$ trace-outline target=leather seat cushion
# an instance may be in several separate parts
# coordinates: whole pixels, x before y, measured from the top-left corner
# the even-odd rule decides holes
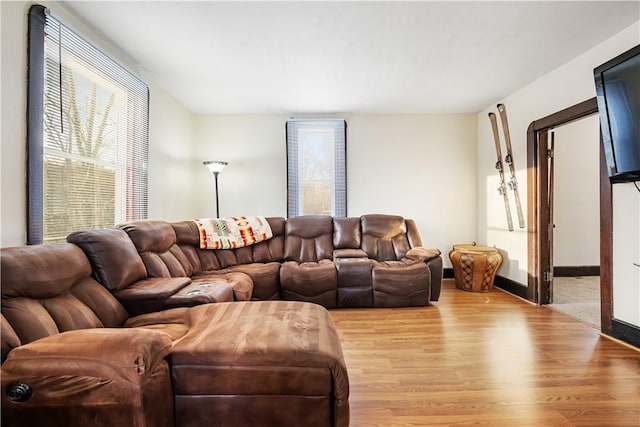
[[[378,307],[409,306],[416,306],[428,304],[430,292],[430,271],[427,265],[422,262],[384,261],[386,262],[374,262],[372,273],[372,285],[373,289],[374,305]]]
[[[239,265],[226,268],[221,272],[240,272],[245,274],[250,277],[253,283],[253,291],[251,297],[253,299],[263,300],[280,299],[279,275],[280,271],[280,262],[270,262],[268,263],[255,263]]]
[[[318,262],[308,262],[300,263],[293,261],[283,263],[280,270],[281,293],[284,298],[290,300],[297,300],[310,301],[322,305],[327,308],[336,308],[337,280],[337,273],[334,262],[327,260],[322,260]]]
[[[325,396],[334,393],[337,400],[346,400],[348,396],[348,378],[340,343],[331,317],[325,309],[315,304],[291,301],[256,301],[246,302],[211,304],[191,308],[188,313],[189,331],[175,343],[171,355],[175,395],[286,395]]]

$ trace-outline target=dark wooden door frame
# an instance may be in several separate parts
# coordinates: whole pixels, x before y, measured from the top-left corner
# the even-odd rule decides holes
[[[547,242],[550,228],[548,191],[547,132],[554,128],[594,114],[598,112],[596,99],[595,97],[532,122],[527,129],[527,144],[528,250],[528,278],[527,299],[542,304],[550,302],[549,285],[543,280],[551,265],[550,252]],[[611,187],[606,170],[602,145],[600,143],[600,278],[601,300],[601,331],[606,334],[611,334],[613,313],[612,308],[612,204]]]

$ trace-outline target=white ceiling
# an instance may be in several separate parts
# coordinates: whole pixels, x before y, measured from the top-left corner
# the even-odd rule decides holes
[[[279,2],[155,1],[65,1],[63,6],[134,59],[143,73],[195,113],[458,113],[480,111],[496,101],[584,52],[640,19],[640,0],[626,2],[601,1],[540,2],[424,1],[402,2],[283,1]]]

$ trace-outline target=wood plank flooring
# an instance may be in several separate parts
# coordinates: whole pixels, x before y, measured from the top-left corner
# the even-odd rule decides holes
[[[597,329],[546,307],[533,305],[497,289],[489,293],[471,293],[455,289],[453,281],[445,280],[440,301],[430,307],[382,309],[348,309],[331,311],[341,339],[350,379],[351,426],[458,426],[462,425],[513,426],[640,426],[640,351],[601,336]]]

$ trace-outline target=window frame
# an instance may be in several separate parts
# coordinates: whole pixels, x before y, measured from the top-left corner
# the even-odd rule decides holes
[[[46,184],[44,180],[45,162],[45,90],[47,86],[45,81],[46,53],[45,39],[46,33],[48,9],[44,6],[35,4],[30,7],[28,16],[27,115],[26,137],[27,147],[27,177],[26,181],[27,203],[27,232],[26,241],[28,245],[44,243],[45,220],[44,201]],[[104,58],[108,58],[110,70],[118,69],[129,75],[141,84],[135,92],[143,94],[146,105],[139,111],[146,120],[141,126],[136,128],[137,135],[142,135],[142,145],[136,145],[142,150],[142,154],[130,146],[126,148],[127,162],[123,174],[125,185],[119,188],[114,188],[115,194],[121,195],[115,202],[114,208],[125,206],[118,212],[124,212],[124,220],[143,219],[148,216],[148,158],[149,92],[147,85],[120,64],[98,49],[92,41],[83,35],[70,29],[62,22],[54,17],[61,27],[72,32]],[[143,172],[142,174],[130,172],[132,157],[137,157],[136,163]],[[132,200],[136,203],[134,208],[129,205]],[[120,218],[116,216],[113,222],[117,222]],[[132,210],[138,214],[132,215]],[[132,87],[121,83],[125,87]]]

